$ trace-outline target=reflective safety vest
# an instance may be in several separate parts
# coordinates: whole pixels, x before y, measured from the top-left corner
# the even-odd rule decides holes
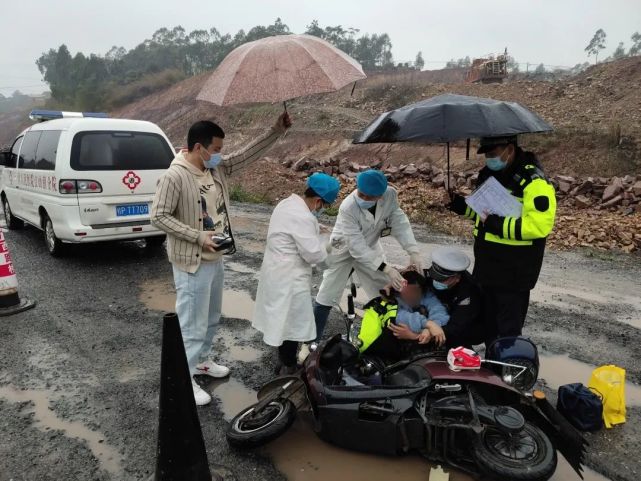
[[[492,172],[486,166],[479,174],[478,185],[482,184],[488,177],[493,176],[522,203],[521,217],[504,217],[492,215],[483,223],[477,214],[468,207],[464,216],[474,220],[474,250],[475,262],[473,276],[481,286],[502,288],[520,291],[533,289],[538,279],[544,254],[546,239],[554,226],[556,210],[556,200],[554,188],[548,181],[536,161],[534,155],[517,148],[517,154],[513,165],[507,167],[506,171]]]
[[[535,240],[546,238],[551,232],[554,225],[556,210],[556,200],[554,188],[547,180],[543,172],[536,165],[527,163],[517,170],[506,187],[510,192],[522,205],[522,214],[520,218],[508,217],[501,217],[499,226],[485,226],[482,222],[479,215],[468,206],[466,210],[465,216],[475,221],[474,237],[489,242],[517,246],[528,246],[533,244]],[[479,178],[479,184],[486,179]]]
[[[375,341],[379,338],[390,323],[394,323],[397,315],[398,309],[397,302],[386,300],[381,297],[377,297],[365,305],[364,312],[358,337],[360,341],[359,351],[362,353]]]

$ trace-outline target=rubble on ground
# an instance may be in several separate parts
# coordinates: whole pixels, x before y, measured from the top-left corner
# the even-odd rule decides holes
[[[557,191],[558,208],[555,227],[548,240],[548,246],[557,249],[567,249],[580,247],[627,252],[641,252],[641,176],[631,176],[608,178],[581,178],[558,175],[551,179]],[[472,229],[470,221],[455,215],[447,209],[448,199],[445,188],[446,174],[442,169],[426,164],[415,165],[410,164],[383,168],[384,172],[398,191],[400,203],[412,221],[427,224],[442,232],[470,239]],[[268,167],[284,181],[278,188],[272,183],[252,184],[252,191],[266,195],[268,199],[276,202],[292,192],[301,191],[305,179],[311,172],[322,171],[340,177],[342,187],[337,204],[355,188],[355,179],[358,173],[371,167],[339,159],[329,159],[318,161],[306,158],[304,163],[309,166],[309,170],[295,171],[291,162],[278,163],[272,160]],[[451,185],[465,196],[472,192],[478,176],[478,172],[458,172],[451,175]],[[243,184],[257,176],[249,170],[243,177]],[[264,171],[264,164],[260,169]]]

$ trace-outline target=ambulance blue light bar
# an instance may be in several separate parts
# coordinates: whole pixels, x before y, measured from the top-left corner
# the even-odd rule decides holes
[[[107,113],[87,112],[70,112],[64,111],[42,110],[32,110],[29,116],[30,119],[36,121],[44,121],[63,118],[108,118]]]

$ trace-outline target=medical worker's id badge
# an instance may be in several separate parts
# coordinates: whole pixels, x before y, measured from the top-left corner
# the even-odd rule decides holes
[[[391,231],[392,231],[391,227],[385,227],[381,232],[380,237],[386,237],[390,235],[391,235]]]

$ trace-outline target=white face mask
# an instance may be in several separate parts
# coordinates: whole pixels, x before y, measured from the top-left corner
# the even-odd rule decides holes
[[[375,206],[377,201],[372,201],[364,200],[357,195],[355,196],[356,202],[361,208],[365,209],[369,209]]]

